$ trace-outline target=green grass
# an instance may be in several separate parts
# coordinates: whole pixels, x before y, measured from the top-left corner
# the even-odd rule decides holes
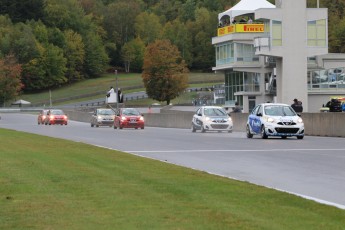
[[[79,143],[4,129],[0,130],[0,229],[151,229],[255,229],[295,229],[304,229],[322,230],[345,229],[345,211],[284,193],[243,182],[236,181],[181,167],[143,158],[120,152]]]
[[[62,87],[51,90],[51,96],[53,101],[61,99],[67,99],[67,100],[62,103],[52,103],[56,105],[67,103],[71,103],[94,99],[100,98],[105,96],[105,93],[109,90],[110,86],[116,87],[116,79],[114,74],[106,74],[101,77],[93,79],[89,79]],[[145,91],[144,86],[142,81],[141,74],[127,74],[121,73],[117,75],[118,79],[118,87],[125,89],[122,93],[128,93],[132,92]],[[210,86],[217,83],[224,82],[224,78],[223,74],[207,73],[189,73],[189,81],[190,87],[199,87]],[[49,89],[43,92],[31,94],[25,94],[18,96],[22,99],[29,101],[33,104],[42,104],[49,105],[50,95]],[[78,95],[82,97],[75,99],[68,99],[72,97]],[[92,96],[88,96],[88,94],[93,94]],[[129,87],[134,89],[126,89]]]

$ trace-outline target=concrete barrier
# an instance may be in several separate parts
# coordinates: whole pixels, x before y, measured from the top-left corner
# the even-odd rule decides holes
[[[303,113],[301,117],[304,121],[305,127],[305,134],[312,136],[345,137],[345,112],[341,113]],[[194,112],[192,111],[183,111],[166,109],[161,111],[161,113],[144,113],[145,121],[145,125],[149,127],[179,128],[186,129],[191,129],[191,122]],[[231,116],[233,120],[234,128],[233,130],[239,132],[245,132],[246,122],[248,117],[248,113],[233,113]],[[92,112],[88,112],[71,110],[64,110],[70,120],[85,122],[89,123],[91,118]],[[20,112],[16,109],[7,111],[6,112]],[[4,109],[0,112],[5,112]]]
[[[345,113],[303,113],[302,116],[303,120],[305,124],[305,129],[306,135],[320,136],[341,137],[345,137]]]
[[[92,114],[92,112],[77,111],[73,110],[64,110],[64,111],[70,121],[71,120],[77,121],[90,123]]]
[[[311,136],[318,136],[341,137],[345,137],[345,113],[303,113],[302,118],[305,124],[305,134]],[[191,126],[191,122],[194,112],[186,111],[166,111],[163,113],[145,114],[145,121],[147,126],[157,127],[176,128],[180,128],[189,129]],[[231,115],[233,122],[234,126],[233,130],[239,132],[245,132],[248,113],[233,113]]]

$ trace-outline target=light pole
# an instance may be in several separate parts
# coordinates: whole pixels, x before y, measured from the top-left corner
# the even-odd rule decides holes
[[[49,96],[50,108],[52,108],[52,98],[51,91],[49,88]]]
[[[116,107],[118,110],[118,102],[119,104],[118,97],[119,99],[118,94],[118,76],[117,75],[118,71],[116,69],[115,71],[115,75],[116,83],[115,88],[116,86]]]

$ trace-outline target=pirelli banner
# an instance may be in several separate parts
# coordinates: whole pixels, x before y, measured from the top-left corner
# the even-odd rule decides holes
[[[221,36],[233,33],[263,33],[264,31],[264,24],[237,24],[233,25],[227,26],[220,28],[218,28],[218,36]]]

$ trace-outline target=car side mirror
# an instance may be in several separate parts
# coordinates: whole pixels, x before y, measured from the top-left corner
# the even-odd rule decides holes
[[[200,113],[198,113],[197,116],[202,116],[202,114]]]
[[[262,115],[262,113],[256,113],[258,114],[256,115],[261,117]]]

